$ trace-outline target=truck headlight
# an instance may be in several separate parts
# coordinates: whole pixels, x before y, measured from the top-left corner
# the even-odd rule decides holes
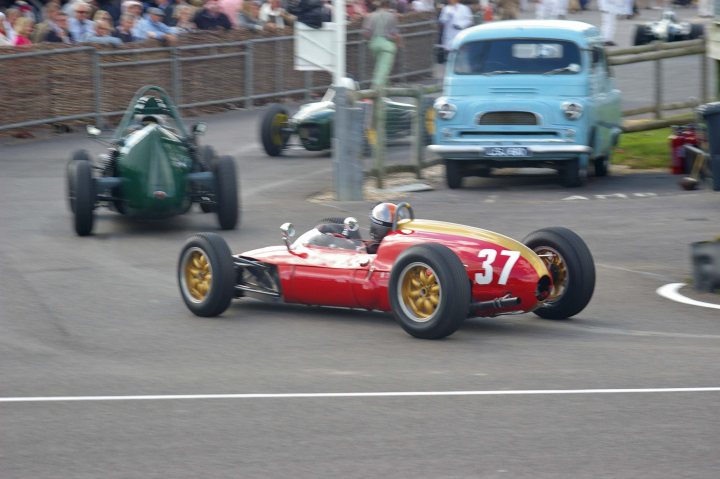
[[[440,96],[434,103],[434,108],[436,112],[438,117],[444,120],[449,120],[453,118],[456,114],[457,108],[454,104],[448,102],[446,98]]]
[[[577,120],[582,116],[583,112],[583,107],[581,104],[573,102],[562,102],[561,108],[565,117],[570,120]]]

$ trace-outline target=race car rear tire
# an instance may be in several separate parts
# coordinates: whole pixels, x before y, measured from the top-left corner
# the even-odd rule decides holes
[[[585,242],[575,233],[567,228],[559,227],[549,227],[530,233],[522,242],[535,252],[547,266],[553,280],[553,289],[543,305],[533,312],[544,319],[566,319],[579,313],[586,307],[593,295],[595,284],[595,269],[593,257]]]
[[[462,182],[464,175],[463,168],[460,161],[456,160],[447,159],[445,162],[446,176],[446,180],[448,188],[453,189],[457,189],[462,187]]]
[[[234,229],[238,223],[239,215],[239,202],[238,187],[235,164],[232,156],[221,156],[215,163],[213,167],[215,191],[215,203],[214,208],[217,214],[218,222],[222,230],[227,230]]]
[[[73,154],[67,165],[66,171],[67,185],[67,189],[66,191],[70,210],[74,213],[75,209],[74,195],[71,195],[75,188],[74,179],[74,162],[79,161],[86,161],[91,164],[91,158],[89,154],[86,150],[76,150]]]
[[[653,39],[647,30],[647,27],[644,25],[637,25],[635,31],[633,45],[636,46],[644,45],[650,43]]]
[[[457,255],[446,246],[435,243],[426,243],[409,248],[400,254],[392,268],[389,287],[389,298],[393,313],[400,326],[413,337],[424,339],[438,339],[446,337],[455,332],[461,325],[468,315],[471,297],[470,282],[465,268]]]
[[[94,222],[95,192],[95,184],[92,176],[91,165],[89,161],[80,159],[76,161],[72,161],[69,167],[69,175],[71,178],[68,182],[69,188],[73,188],[68,192],[74,215],[74,227],[78,236],[86,236],[92,233]]]
[[[705,34],[704,33],[704,25],[702,24],[691,24],[691,28],[689,33],[688,36],[688,40],[692,40],[697,39],[704,38]]]
[[[267,154],[273,157],[280,156],[285,148],[288,140],[288,135],[280,130],[287,127],[289,116],[287,109],[282,106],[277,104],[272,104],[267,110],[261,122],[261,129],[260,134],[263,147]]]
[[[204,145],[200,147],[199,152],[200,165],[201,171],[212,171],[213,166],[217,159],[217,154],[213,147],[209,145]],[[210,213],[215,211],[215,205],[210,203],[199,203],[200,208],[203,213]]]
[[[187,307],[193,314],[203,317],[213,317],[222,314],[229,306],[234,296],[235,278],[234,264],[231,252],[225,240],[215,233],[199,233],[189,238],[181,250],[178,263],[177,278],[181,295]]]

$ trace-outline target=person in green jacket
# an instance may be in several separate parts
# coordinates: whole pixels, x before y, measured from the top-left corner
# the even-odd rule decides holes
[[[397,20],[394,13],[389,10],[390,0],[381,0],[378,9],[374,12],[366,17],[363,23],[363,33],[365,38],[369,39],[369,47],[375,58],[375,65],[372,86],[373,90],[387,85],[388,77],[393,67],[398,46],[401,45],[401,39],[398,28]]]

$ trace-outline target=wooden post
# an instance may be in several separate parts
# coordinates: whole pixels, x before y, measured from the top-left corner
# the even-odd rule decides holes
[[[416,107],[413,117],[412,130],[412,142],[415,161],[416,176],[419,180],[422,178],[423,154],[423,132],[422,123],[423,121],[421,108],[423,95],[421,89],[417,88],[414,96]]]
[[[662,60],[658,57],[654,62],[656,82],[655,80],[655,119],[662,119],[662,91],[663,87],[662,72]],[[656,49],[660,49],[657,47],[661,44],[658,41],[656,44]]]

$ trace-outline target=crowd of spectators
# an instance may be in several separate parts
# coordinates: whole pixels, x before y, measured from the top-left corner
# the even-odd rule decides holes
[[[69,44],[94,43],[117,45],[125,43],[153,39],[165,45],[175,45],[179,36],[189,32],[212,30],[282,31],[299,19],[291,13],[308,6],[317,9],[320,21],[332,21],[332,0],[143,0],[35,0],[9,0],[5,5],[4,12],[0,11],[0,46],[24,46],[45,42]],[[376,9],[376,0],[346,0],[347,20],[360,20]],[[412,11],[435,11],[434,0],[394,0],[394,10],[400,13]]]

